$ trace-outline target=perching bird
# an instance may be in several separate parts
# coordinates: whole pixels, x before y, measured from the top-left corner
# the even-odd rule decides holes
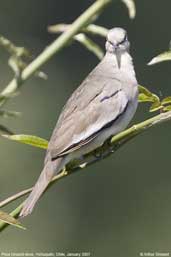
[[[31,193],[25,202],[22,210],[20,216],[26,216],[31,213],[36,203],[52,179],[55,174],[59,173],[66,164],[72,159],[80,157],[102,145],[106,139],[124,130],[132,119],[137,107],[138,86],[131,57],[129,53],[129,43],[126,31],[121,28],[114,28],[108,31],[106,46],[106,54],[102,60],[93,70],[77,89],[76,89],[67,102],[62,111],[52,135],[49,143],[45,159],[43,170]]]

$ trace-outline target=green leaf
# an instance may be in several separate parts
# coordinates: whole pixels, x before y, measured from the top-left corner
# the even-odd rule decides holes
[[[148,64],[149,65],[153,65],[157,63],[164,62],[162,61],[167,61],[171,60],[171,51],[167,51],[167,52],[162,53],[152,59]]]
[[[151,97],[152,96],[152,92],[151,92],[145,87],[140,85],[138,86],[139,90],[139,94],[142,93],[147,96]]]
[[[16,141],[22,143],[34,146],[35,147],[44,148],[42,149],[47,149],[48,143],[48,141],[42,138],[35,136],[31,135],[27,135],[21,134],[19,135],[1,135],[4,137],[8,139]]]
[[[152,112],[159,111],[157,110],[163,109],[163,107],[160,102],[157,102],[157,101],[153,103],[150,108],[149,111]]]
[[[139,96],[138,98],[139,102],[160,102],[160,101],[159,97],[155,94],[154,94],[146,88],[140,85],[139,86]]]
[[[138,101],[141,102],[153,102],[153,98],[146,95],[142,93],[140,93],[138,97]]]
[[[164,98],[161,102],[162,106],[163,105],[171,104],[171,96],[167,96],[169,97]]]
[[[165,106],[163,109],[163,111],[168,112],[166,111],[171,111],[171,105],[167,105],[169,106]]]
[[[136,9],[134,0],[120,0],[127,6],[130,19],[134,19],[136,14]]]
[[[23,227],[23,225],[16,219],[7,213],[2,211],[0,211],[0,220],[6,223],[22,229],[26,229],[27,228]]]

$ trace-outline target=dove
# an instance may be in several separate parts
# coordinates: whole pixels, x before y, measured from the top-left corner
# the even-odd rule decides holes
[[[19,217],[25,217],[32,212],[36,203],[51,181],[54,175],[58,174],[64,168],[67,163],[76,158],[80,158],[85,154],[101,146],[110,137],[124,130],[132,119],[136,111],[138,102],[138,85],[134,69],[132,58],[129,53],[130,44],[128,40],[127,33],[123,28],[116,27],[108,31],[105,47],[106,52],[103,58],[100,62],[91,72],[81,84],[73,93],[68,100],[63,108],[49,142],[44,163],[44,167],[31,193],[25,201]]]

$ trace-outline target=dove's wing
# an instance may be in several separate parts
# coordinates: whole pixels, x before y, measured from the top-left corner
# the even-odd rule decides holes
[[[82,146],[88,143],[92,140],[104,129],[112,125],[115,120],[126,110],[128,103],[128,99],[125,93],[122,89],[123,84],[119,79],[115,78],[110,78],[110,80],[103,76],[97,76],[97,79],[93,74],[93,79],[91,84],[91,73],[88,77],[74,93],[68,101],[62,112],[60,116],[56,127],[53,133],[49,144],[48,151],[51,155],[52,159],[56,159],[60,156],[67,154],[78,149]]]

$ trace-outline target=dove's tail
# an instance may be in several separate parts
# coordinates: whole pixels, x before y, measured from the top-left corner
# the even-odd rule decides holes
[[[63,158],[59,158],[54,161],[48,160],[45,165],[43,170],[40,175],[32,191],[29,196],[24,203],[24,205],[20,213],[20,217],[24,217],[28,215],[32,212],[34,207],[36,203],[43,193],[52,179],[55,173],[57,173],[62,169],[64,165],[62,167],[63,162]]]

